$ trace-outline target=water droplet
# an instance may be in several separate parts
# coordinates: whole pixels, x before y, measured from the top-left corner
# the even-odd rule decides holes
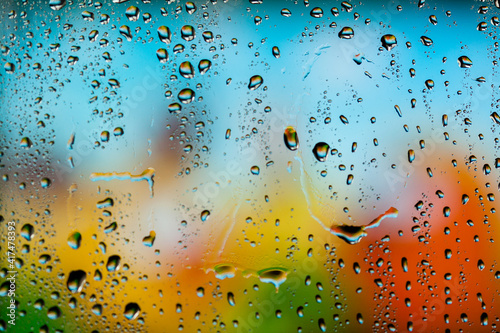
[[[335,235],[352,245],[358,243],[361,239],[367,235],[366,229],[378,227],[383,219],[390,217],[394,218],[398,216],[398,209],[392,207],[379,216],[367,225],[361,226],[345,225],[347,224],[338,225],[334,225],[330,228],[330,232]]]
[[[284,7],[281,11],[281,15],[285,17],[290,17],[291,15],[291,11],[289,9],[285,8]]]
[[[225,135],[225,139],[228,140],[230,139],[231,135],[231,129],[227,129]]]
[[[232,292],[228,292],[227,297],[228,302],[231,306],[235,306],[234,294]]]
[[[66,4],[66,0],[50,0],[49,3],[50,8],[53,10],[59,10],[63,8]]]
[[[232,278],[235,276],[236,268],[234,265],[230,264],[219,264],[214,267],[215,277],[219,279]]]
[[[193,14],[196,10],[196,5],[192,2],[190,1],[186,3],[185,8],[187,13],[189,14]]]
[[[98,316],[102,315],[102,305],[100,304],[94,304],[96,305],[92,306],[91,310],[94,314]]]
[[[108,197],[108,198],[102,200],[97,202],[96,206],[98,207],[96,208],[102,209],[106,208],[111,207],[115,204],[114,203],[113,199]]]
[[[311,10],[310,15],[315,18],[321,18],[323,16],[323,12],[322,8],[318,7],[316,7]]]
[[[168,53],[166,49],[162,48],[161,48],[156,51],[156,53],[157,57],[161,64],[162,63],[166,63],[168,59]]]
[[[125,12],[125,13],[127,17],[130,21],[137,21],[139,17],[140,12],[138,7],[134,6],[129,6]]]
[[[447,206],[443,208],[443,216],[445,217],[449,217],[451,213],[451,208]]]
[[[202,33],[202,37],[203,37],[205,42],[209,42],[207,43],[213,42],[214,38],[213,33],[210,31],[206,31]]]
[[[274,285],[276,289],[276,292],[278,292],[280,285],[286,281],[288,270],[287,270],[283,268],[270,268],[259,271],[258,274],[260,281],[266,283],[270,283]]]
[[[195,37],[195,31],[192,25],[186,25],[181,28],[181,36],[184,40],[189,41],[193,40]]]
[[[9,74],[13,74],[15,70],[15,66],[14,63],[8,62],[6,62],[4,66],[5,71]]]
[[[411,164],[414,161],[415,157],[415,151],[413,149],[409,149],[411,150],[408,150],[408,160]]]
[[[82,238],[81,234],[78,232],[74,232],[69,236],[67,241],[69,246],[74,249],[78,249],[80,247]]]
[[[184,104],[188,104],[192,102],[193,101],[195,96],[195,92],[191,89],[190,88],[186,88],[184,89],[183,89],[179,92],[178,97],[179,101]]]
[[[131,31],[129,27],[126,25],[122,25],[119,29],[120,34],[123,36],[128,40],[126,41],[131,41],[132,39]]]
[[[192,65],[189,61],[184,61],[186,62],[182,62],[179,67],[179,73],[185,78],[193,78],[195,73],[194,67]]]
[[[141,310],[138,304],[136,303],[130,302],[132,303],[129,303],[125,306],[124,315],[128,320],[132,320],[136,319],[139,315]]]
[[[406,257],[402,257],[401,262],[402,268],[404,272],[408,272],[408,262]]]
[[[318,325],[320,329],[322,332],[326,332],[327,328],[327,327],[323,318],[320,318],[318,321]]]
[[[279,57],[280,59],[280,51],[278,47],[276,46],[275,45],[272,49],[272,53],[274,57],[278,59]]]
[[[485,313],[482,313],[480,317],[481,325],[483,326],[487,326],[488,324],[488,314],[484,312]]]
[[[387,34],[381,37],[382,46],[388,51],[389,51],[397,45],[397,41],[395,36],[391,34]]]
[[[496,124],[500,125],[500,117],[497,112],[493,112],[490,116],[490,117]]]
[[[429,22],[433,24],[433,25],[437,25],[438,21],[437,22],[437,17],[434,15],[430,15],[429,18]]]
[[[290,150],[293,151],[297,150],[299,146],[299,143],[298,136],[294,127],[290,126],[285,129],[284,134],[284,139],[286,147]]]
[[[460,68],[470,68],[472,65],[473,64],[469,57],[468,57],[464,55],[458,58],[458,63]]]
[[[356,318],[359,324],[363,324],[364,322],[364,321],[363,317],[361,313],[358,313],[356,316]]]
[[[480,271],[484,270],[485,266],[484,262],[480,259],[479,258],[477,265],[477,266]]]
[[[338,34],[339,38],[344,39],[350,39],[354,37],[354,30],[350,27],[345,27],[341,29],[341,30]]]
[[[54,306],[50,308],[49,307],[47,314],[48,318],[54,320],[60,317],[61,313],[61,311],[58,306]]]
[[[450,259],[452,257],[452,253],[451,249],[445,249],[445,257],[446,259]]]
[[[23,137],[20,142],[20,147],[27,149],[32,147],[33,145],[32,141],[27,137]]]
[[[320,142],[316,144],[313,149],[313,153],[317,160],[321,162],[325,162],[327,158],[329,150],[329,148],[330,148],[328,144],[324,142]]]
[[[78,270],[74,271],[71,271],[68,277],[67,282],[67,287],[70,292],[74,293],[78,293],[82,290],[86,280],[86,272],[82,270]]]
[[[431,46],[433,43],[432,39],[428,37],[424,36],[421,36],[420,41],[426,46]]]
[[[355,273],[358,274],[362,271],[361,270],[359,263],[355,262],[354,261],[353,268]]]
[[[487,28],[487,23],[485,22],[480,22],[477,26],[477,30],[480,31],[485,31]]]
[[[173,103],[168,106],[168,109],[170,111],[168,112],[177,114],[181,112],[182,108],[180,104],[178,103]]]
[[[434,81],[431,79],[429,79],[425,81],[425,85],[429,90],[433,89],[434,85]]]
[[[149,235],[143,238],[142,242],[144,243],[142,244],[148,247],[152,247],[154,244],[154,240],[155,242],[156,235],[155,231],[150,231]]]
[[[116,255],[113,255],[109,257],[107,262],[106,267],[109,272],[114,272],[119,270],[120,268],[120,263],[121,259],[120,256]]]
[[[161,42],[168,44],[172,43],[171,42],[171,32],[169,28],[165,26],[160,26],[157,30],[157,32]]]
[[[402,113],[400,107],[397,105],[394,106],[394,107],[399,117],[402,117]]]
[[[43,188],[47,188],[51,185],[51,181],[47,178],[42,178],[40,182],[41,183],[41,187]]]
[[[202,212],[200,216],[202,222],[205,222],[207,220],[210,215],[210,211],[206,210],[202,211]]]
[[[347,118],[343,115],[340,115],[339,117],[343,124],[347,124],[345,125],[349,124],[349,122]]]
[[[33,238],[34,234],[34,227],[30,224],[25,224],[21,229],[21,236],[27,240],[29,241]]]
[[[254,90],[261,86],[263,82],[263,78],[259,75],[255,75],[251,77],[249,82],[248,87],[250,90]]]
[[[199,62],[198,67],[200,74],[205,74],[211,67],[211,61],[206,59],[204,59]]]
[[[118,137],[123,135],[124,133],[124,132],[123,128],[119,127],[116,127],[113,131],[114,136]]]
[[[196,292],[198,297],[204,297],[205,291],[203,287],[199,287]]]
[[[260,173],[260,168],[257,166],[252,166],[251,169],[251,173],[254,175],[259,175]]]

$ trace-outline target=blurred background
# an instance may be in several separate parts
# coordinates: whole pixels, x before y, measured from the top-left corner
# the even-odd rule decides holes
[[[0,2],[0,174],[0,239],[0,331],[15,332],[390,332],[497,332],[500,310],[495,306],[499,293],[497,194],[499,190],[498,29],[500,5],[492,1],[373,1],[363,2],[236,0],[185,1],[125,0],[21,0]],[[16,326],[8,324],[8,221],[16,224]],[[398,210],[376,225],[365,227],[391,208]]]

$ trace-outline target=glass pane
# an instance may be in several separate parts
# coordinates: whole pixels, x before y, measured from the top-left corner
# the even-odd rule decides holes
[[[498,47],[499,1],[472,1],[362,2],[239,0],[182,1],[118,0],[7,0],[0,3],[0,175],[0,248],[0,330],[10,332],[397,332],[490,332],[498,330],[498,262],[496,198],[500,189]]]

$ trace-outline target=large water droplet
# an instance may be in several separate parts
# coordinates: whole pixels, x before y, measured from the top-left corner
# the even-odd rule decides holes
[[[66,4],[66,0],[50,0],[49,3],[50,8],[54,10],[59,10],[63,8]]]
[[[71,271],[68,277],[67,282],[67,287],[70,292],[74,293],[78,293],[82,290],[86,280],[86,272],[82,270],[78,270],[74,271]]]
[[[120,263],[121,259],[120,256],[116,255],[113,255],[109,257],[107,262],[106,267],[109,272],[113,272],[118,271],[120,267]]]
[[[185,78],[193,78],[195,73],[194,68],[190,62],[188,61],[184,61],[186,62],[182,62],[179,67],[179,73]]]
[[[138,317],[140,313],[140,309],[141,310],[138,304],[136,303],[130,302],[132,303],[129,303],[125,306],[124,315],[128,320],[132,320]]]
[[[69,236],[67,241],[69,246],[74,249],[78,249],[80,247],[82,238],[81,234],[78,232],[74,232]]]
[[[128,41],[131,41],[132,39],[131,31],[129,27],[126,25],[122,25],[119,29],[120,34],[124,36]]]
[[[150,232],[149,236],[144,237],[142,241],[144,246],[151,247],[155,244],[154,243],[156,237],[156,233],[154,231],[150,231]]]
[[[278,59],[279,57],[280,59],[280,51],[278,47],[276,46],[275,45],[272,49],[272,53],[274,57]]]
[[[161,64],[162,63],[166,63],[168,59],[168,53],[166,49],[162,48],[161,48],[156,51],[156,53],[157,57]]]
[[[259,75],[255,75],[251,77],[249,82],[248,87],[250,90],[254,90],[261,86],[263,82],[263,78]]]
[[[327,158],[329,150],[329,148],[330,148],[328,144],[324,142],[318,142],[314,147],[312,151],[317,160],[321,162],[325,162]]]
[[[232,278],[235,276],[236,271],[236,267],[232,264],[219,264],[214,267],[215,276],[219,279]]]
[[[195,96],[195,92],[191,89],[190,88],[186,88],[184,89],[183,89],[179,92],[178,97],[179,101],[184,104],[188,104],[192,102],[193,101]]]
[[[287,270],[283,268],[270,268],[259,271],[258,274],[260,281],[266,283],[270,283],[274,285],[276,289],[276,292],[278,292],[280,285],[285,282],[287,278],[288,270]]]
[[[50,308],[49,307],[47,314],[48,318],[54,320],[60,317],[61,313],[61,311],[58,306],[54,306]]]
[[[291,11],[287,8],[283,8],[281,11],[281,15],[285,17],[290,17],[291,15]]]
[[[354,30],[350,27],[343,27],[339,33],[338,34],[339,38],[344,39],[350,39],[354,37]]]
[[[202,211],[202,212],[200,216],[202,222],[204,222],[208,219],[210,215],[210,211],[209,210],[206,210]]]
[[[34,234],[34,227],[30,224],[25,224],[21,229],[21,236],[27,240],[29,241],[33,238]]]
[[[160,26],[157,31],[159,37],[161,42],[163,42],[167,44],[170,44],[171,42],[171,32],[169,28],[165,26]]]
[[[198,67],[200,74],[205,74],[211,67],[211,61],[206,59],[204,59],[199,62]]]
[[[195,37],[195,31],[192,25],[186,25],[181,28],[181,36],[184,40],[189,41],[193,40]]]
[[[299,146],[299,142],[297,133],[294,127],[290,126],[285,129],[284,134],[284,141],[287,148],[293,151],[297,150]]]
[[[321,18],[323,16],[323,12],[322,8],[318,7],[316,7],[311,10],[310,15],[315,18]]]
[[[431,46],[433,43],[432,39],[428,37],[424,36],[421,36],[420,41],[426,46]]]
[[[381,37],[382,46],[388,51],[389,51],[397,45],[397,41],[395,36],[391,34],[387,34]]]
[[[140,12],[138,7],[134,6],[129,6],[125,12],[125,13],[127,17],[130,21],[137,21],[139,17]]]

